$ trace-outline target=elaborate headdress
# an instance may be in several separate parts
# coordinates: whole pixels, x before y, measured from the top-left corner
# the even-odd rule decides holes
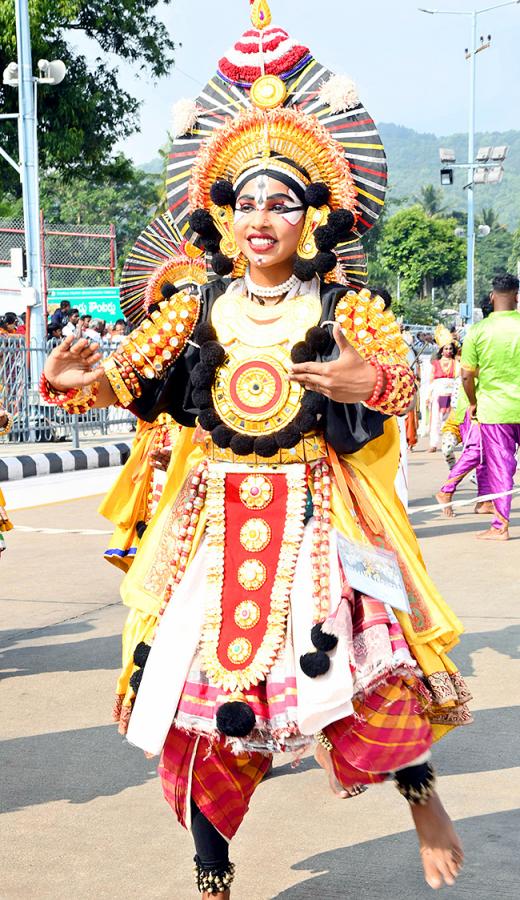
[[[242,275],[247,264],[234,242],[233,211],[237,191],[246,180],[262,170],[291,186],[307,209],[294,272],[304,281],[316,274],[357,287],[367,284],[366,258],[359,239],[377,220],[383,208],[386,186],[386,159],[377,128],[360,101],[353,83],[347,76],[335,75],[315,59],[308,48],[291,38],[285,30],[273,25],[268,0],[250,0],[252,25],[218,63],[217,72],[195,100],[179,100],[174,109],[174,141],[169,158],[167,177],[168,214],[157,218],[139,237],[123,271],[121,295],[124,312],[137,324],[144,313],[147,280],[177,252],[183,239],[204,249],[215,273]]]
[[[217,72],[194,102],[181,101],[174,110],[175,139],[170,156],[167,180],[168,201],[174,221],[183,235],[196,230],[218,274],[242,274],[245,262],[239,255],[233,236],[233,209],[237,188],[246,176],[265,171],[290,178],[299,188],[308,213],[298,254],[297,273],[305,280],[317,272],[361,286],[366,282],[366,264],[359,237],[376,222],[383,206],[386,184],[386,159],[375,124],[361,104],[351,79],[334,75],[313,58],[308,48],[291,39],[285,31],[273,25],[267,0],[253,0],[251,14],[253,25],[220,61]]]

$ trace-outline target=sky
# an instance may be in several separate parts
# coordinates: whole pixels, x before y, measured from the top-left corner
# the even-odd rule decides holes
[[[427,15],[418,11],[418,0],[288,0],[271,0],[273,21],[310,48],[314,56],[333,71],[353,77],[361,98],[375,120],[399,124],[421,131],[443,135],[467,131],[469,103],[469,64],[463,55],[470,42],[471,17],[458,15]],[[173,103],[180,98],[193,98],[216,70],[218,60],[249,26],[249,0],[173,0],[172,6],[159,6],[159,13],[177,44],[176,63],[169,76],[155,83],[130,65],[120,65],[120,85],[141,100],[141,132],[118,146],[139,165],[151,160],[165,141]],[[477,130],[520,129],[520,4],[484,13],[478,17],[478,36],[492,34],[491,48],[477,54]],[[494,5],[493,0],[432,0],[433,9],[467,11]]]

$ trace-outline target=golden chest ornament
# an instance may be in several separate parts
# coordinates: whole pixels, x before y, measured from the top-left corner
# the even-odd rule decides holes
[[[288,380],[288,375],[291,362],[290,350],[294,343],[303,340],[308,329],[319,323],[321,312],[321,298],[310,295],[295,298],[272,307],[262,307],[252,302],[245,296],[232,292],[227,292],[213,304],[212,323],[216,329],[219,341],[226,347],[227,359],[217,370],[212,389],[214,407],[223,423],[238,433],[256,436],[273,434],[290,424],[299,412],[304,391],[301,386]]]

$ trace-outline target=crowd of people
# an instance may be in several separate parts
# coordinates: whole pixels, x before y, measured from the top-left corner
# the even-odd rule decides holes
[[[111,323],[103,319],[94,317],[89,314],[81,314],[78,309],[72,307],[70,301],[64,300],[59,305],[49,316],[47,324],[47,340],[57,342],[69,336],[79,339],[83,337],[113,349],[119,344],[122,338],[130,329],[129,324],[123,317]],[[0,316],[0,337],[20,337],[26,335],[26,317],[25,312],[19,315],[10,311]]]

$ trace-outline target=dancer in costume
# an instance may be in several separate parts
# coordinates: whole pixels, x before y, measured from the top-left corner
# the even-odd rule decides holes
[[[520,315],[517,310],[518,278],[508,273],[494,278],[491,299],[494,311],[485,319],[470,328],[464,342],[461,362],[463,386],[469,401],[468,415],[478,436],[478,443],[469,459],[463,455],[450,472],[450,477],[436,496],[439,503],[449,503],[457,486],[468,471],[469,463],[485,462],[487,475],[487,492],[495,494],[512,491],[517,464],[516,455],[520,440]],[[490,528],[477,536],[482,539],[503,541],[509,538],[509,521],[512,498],[510,494],[494,500],[494,518]]]
[[[85,341],[65,341],[47,360],[42,388],[46,397],[72,411],[119,402],[150,422],[165,410],[183,427],[159,506],[121,590],[130,611],[122,640],[135,696],[128,728],[128,739],[152,755],[162,752],[160,771],[166,798],[195,839],[197,884],[204,896],[228,897],[233,876],[228,847],[275,752],[301,751],[319,741],[319,759],[341,795],[355,795],[366,786],[393,777],[410,805],[419,838],[426,879],[433,888],[453,883],[462,863],[462,849],[436,792],[429,750],[433,741],[469,719],[466,685],[448,656],[462,628],[427,577],[413,533],[392,488],[398,457],[398,428],[392,417],[407,411],[416,389],[395,319],[361,287],[364,267],[359,237],[376,220],[384,199],[385,162],[377,131],[348,80],[330,75],[303,46],[272,25],[266,0],[254,0],[252,27],[219,65],[219,71],[186,114],[171,156],[169,205],[181,231],[204,246],[218,277],[197,292],[170,293],[104,364]],[[388,606],[374,579],[374,596],[354,589],[347,575],[364,547],[394,550],[406,588],[409,612]]]
[[[3,534],[13,528],[5,509],[5,499],[2,491],[0,488],[0,554],[5,550],[6,546]],[[0,435],[6,435],[11,431],[13,424],[13,417],[3,406],[0,401]]]
[[[449,331],[443,326],[437,326],[435,333],[435,339],[440,349],[436,358],[432,360],[431,369],[430,392],[428,401],[430,412],[430,452],[436,452],[441,440],[441,429],[450,412],[451,406],[451,396],[453,392],[459,367],[455,358],[457,348]]]

